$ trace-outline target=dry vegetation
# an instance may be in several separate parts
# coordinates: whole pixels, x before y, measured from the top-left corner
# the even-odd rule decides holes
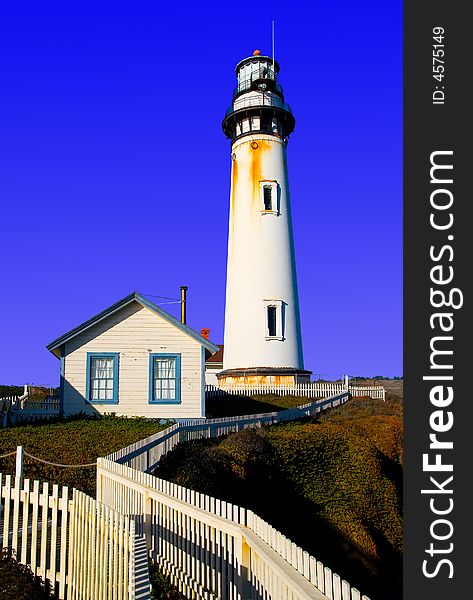
[[[401,598],[402,528],[402,382],[384,382],[389,394],[387,401],[358,399],[323,414],[319,418],[258,429],[250,429],[216,440],[200,440],[181,445],[163,459],[157,474],[180,484],[252,509],[305,549],[318,558],[374,600],[392,600]]]

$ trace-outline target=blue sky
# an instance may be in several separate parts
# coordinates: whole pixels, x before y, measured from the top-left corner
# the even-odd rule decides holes
[[[280,81],[297,120],[288,148],[288,155],[305,363],[314,373],[402,375],[402,6],[400,2],[358,2],[317,3],[217,4],[139,2],[129,3],[11,3],[3,6],[0,27],[1,76],[0,207],[1,246],[0,263],[0,384],[57,384],[60,364],[44,347],[48,342],[132,291],[178,298],[180,284],[189,285],[188,323],[197,330],[209,326],[213,342],[223,342],[227,229],[230,176],[230,147],[220,127],[235,84],[234,65],[257,48],[266,54],[271,52],[271,19],[276,21],[276,57],[281,66]],[[177,315],[178,304],[162,306]]]

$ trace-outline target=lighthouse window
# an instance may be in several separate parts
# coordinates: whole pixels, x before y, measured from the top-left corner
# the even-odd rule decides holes
[[[276,181],[260,181],[261,210],[263,214],[267,214],[278,215],[278,185]]]
[[[284,301],[273,299],[264,300],[265,330],[265,336],[266,340],[284,340]]]
[[[268,211],[272,211],[273,210],[272,205],[272,190],[270,186],[264,186],[263,190],[264,192],[264,199],[263,197],[264,205],[264,210]]]
[[[275,337],[277,334],[277,308],[274,306],[268,306],[267,309],[268,329],[268,333],[269,337]]]
[[[266,132],[271,132],[272,130],[272,122],[271,118],[266,115],[262,115],[261,118],[260,124],[261,131]]]

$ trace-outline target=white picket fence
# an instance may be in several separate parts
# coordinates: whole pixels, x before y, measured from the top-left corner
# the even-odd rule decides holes
[[[42,419],[54,418],[59,416],[61,406],[59,397],[48,397],[44,399],[32,401],[28,400],[20,407],[15,408],[12,412],[12,418],[13,422],[27,422]]]
[[[7,396],[9,397],[4,397],[0,398],[0,415],[5,415],[6,418],[7,413],[17,404],[19,400],[19,396]]]
[[[352,397],[360,397],[364,396],[379,399],[385,400],[385,388],[382,386],[360,386],[348,384],[348,388],[344,382],[312,382],[310,383],[293,385],[281,386],[266,384],[253,385],[251,388],[234,386],[228,387],[219,387],[212,385],[206,385],[205,389],[207,398],[228,396],[228,394],[242,396],[250,396],[268,394],[276,394],[282,396],[296,396],[312,398],[325,398],[333,395],[340,394],[348,390]]]
[[[97,461],[97,501],[76,490],[69,500],[67,487],[59,494],[58,486],[43,484],[42,493],[36,480],[30,489],[30,481],[6,476],[4,484],[0,473],[0,539],[5,547],[16,550],[19,562],[30,565],[34,573],[56,586],[59,597],[81,600],[149,599],[150,595],[147,562],[148,554],[157,563],[186,597],[216,600],[308,599],[323,600],[370,600],[251,511],[154,477],[151,473],[162,457],[180,442],[223,435],[246,428],[288,421],[314,414],[346,402],[351,393],[344,389],[330,397],[278,412],[214,419],[204,419],[181,422]]]
[[[67,486],[60,491],[57,485],[53,485],[51,490],[48,483],[43,483],[41,491],[39,481],[23,480],[0,473],[0,539],[2,547],[14,551],[19,562],[30,566],[33,573],[45,580],[49,580],[56,589],[60,599],[95,600],[135,600],[149,598],[149,586],[146,554],[140,551],[144,541],[136,534],[134,518],[119,513],[100,503],[81,492],[74,489],[70,500]]]
[[[161,458],[180,442],[205,437],[212,437],[246,428],[281,422],[316,413],[327,408],[340,405],[349,398],[347,390],[340,394],[293,409],[272,413],[178,423],[158,433],[98,461],[97,472],[97,499],[118,512],[136,516],[140,534],[144,535],[151,556],[171,578],[176,587],[188,598],[235,600],[287,599],[344,600],[369,600],[337,575],[251,511],[160,479],[150,474]]]
[[[176,587],[189,598],[236,600],[271,598],[357,600],[361,598],[359,592],[252,512],[234,505],[162,480],[106,459],[99,459],[98,472],[101,482],[101,496],[103,501],[121,511],[143,515],[142,531],[146,538],[150,555],[170,577]]]
[[[386,397],[386,391],[384,387],[380,385],[372,386],[363,386],[353,385],[349,384],[349,390],[351,397],[369,397],[375,399],[380,399],[385,401]]]
[[[21,396],[13,396],[0,398],[0,427],[6,427],[8,423],[9,425],[22,422],[29,422],[38,420],[54,418],[60,415],[61,406],[59,397],[52,396],[39,400],[30,400],[28,390]]]

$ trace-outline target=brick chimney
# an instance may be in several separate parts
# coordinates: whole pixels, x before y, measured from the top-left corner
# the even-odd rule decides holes
[[[208,328],[205,328],[201,329],[201,336],[204,338],[208,340],[209,339],[210,329]]]

